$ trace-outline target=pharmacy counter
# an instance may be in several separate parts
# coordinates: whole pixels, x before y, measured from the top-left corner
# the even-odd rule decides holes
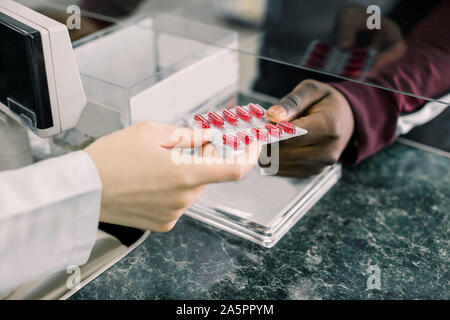
[[[134,251],[72,296],[71,299],[372,299],[450,299],[449,273],[450,257],[450,158],[397,143],[356,167],[345,168],[340,182],[320,200],[316,206],[292,228],[274,248],[268,249],[213,229],[186,217],[181,219],[175,229],[166,234],[152,234]]]

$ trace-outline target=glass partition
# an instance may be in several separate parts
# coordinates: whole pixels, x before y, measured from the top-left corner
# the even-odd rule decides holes
[[[373,49],[373,42],[362,41],[373,37],[376,45],[383,38],[375,31],[359,30],[357,40],[359,49],[369,48],[366,60],[374,65],[364,70],[360,78],[345,77],[337,72],[327,72],[316,63],[316,58],[326,55],[328,45],[339,48],[338,23],[330,18],[352,8],[357,11],[368,4],[360,1],[360,7],[348,7],[350,1],[311,1],[231,0],[155,0],[149,1],[91,0],[19,0],[24,4],[64,23],[70,20],[74,13],[72,5],[79,5],[81,9],[81,29],[70,30],[85,88],[90,102],[88,110],[108,110],[108,126],[87,135],[96,137],[143,119],[155,120],[163,115],[150,110],[155,104],[160,109],[171,110],[162,121],[172,122],[181,110],[190,110],[222,92],[227,93],[232,83],[242,92],[257,92],[271,97],[268,101],[274,101],[289,93],[301,80],[310,79],[333,83],[343,89],[347,98],[351,95],[352,102],[367,110],[383,109],[382,113],[393,113],[392,119],[397,118],[397,135],[406,135],[412,139],[450,151],[450,108],[448,51],[446,37],[450,34],[447,19],[440,19],[439,12],[447,13],[447,7],[438,5],[438,1],[422,2],[422,7],[411,1],[405,10],[405,1],[377,1],[382,14],[392,18],[382,20],[382,26],[392,27],[394,17],[404,32],[412,32],[418,25],[423,37],[411,40],[405,36],[398,44],[407,43],[406,52],[386,49],[379,51]],[[349,48],[329,54],[326,65],[328,69],[339,64],[340,59],[352,60],[349,51],[364,52]],[[381,121],[378,111],[372,111],[356,128],[376,126]],[[82,59],[80,54],[87,47],[93,47],[112,36],[109,47],[87,51],[89,59]],[[376,61],[387,57],[392,60],[376,76],[372,75]],[[298,13],[303,19],[294,19],[295,13],[303,4],[305,12],[315,9],[316,14]],[[298,26],[294,27],[282,19],[279,24],[270,21],[276,17],[286,17]],[[129,27],[139,31],[128,37],[117,37]],[[320,26],[312,27],[319,11],[325,20],[318,19]],[[315,35],[327,25],[331,32]],[[350,16],[340,21],[353,23],[354,16]],[[207,57],[213,52],[217,52],[213,62]],[[301,55],[302,50],[309,51],[308,59]],[[215,66],[208,72],[207,60]],[[167,88],[178,87],[177,95]],[[389,52],[400,53],[395,60]],[[164,89],[160,93],[152,88]],[[423,20],[432,13],[431,19]]]
[[[234,50],[263,59],[258,66],[260,77],[254,85],[255,89],[274,96],[283,96],[303,79],[312,78],[328,82],[353,81],[405,94],[425,100],[437,100],[447,104],[450,100],[446,96],[450,88],[450,26],[447,20],[450,13],[449,5],[441,1],[371,0],[317,0],[313,1],[283,0],[136,0],[129,1],[111,0],[37,0],[21,1],[32,5],[44,4],[55,9],[64,10],[71,4],[78,4],[82,10],[84,21],[91,29],[93,24],[100,28],[143,16],[155,16],[166,15],[166,20],[146,27],[204,43],[225,47],[210,37],[210,30],[219,27],[237,32],[241,41]],[[203,30],[187,28],[180,18],[204,24]],[[263,78],[265,74],[270,74],[270,79]]]

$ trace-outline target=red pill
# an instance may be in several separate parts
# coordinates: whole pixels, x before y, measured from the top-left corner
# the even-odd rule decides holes
[[[255,117],[262,118],[265,114],[265,110],[260,106],[256,104],[250,104],[249,107],[250,111]]]
[[[249,144],[253,141],[253,137],[247,133],[243,131],[238,131],[237,134],[238,138],[243,142],[248,145]]]
[[[280,128],[273,124],[269,123],[270,124],[266,124],[265,127],[269,133],[273,136],[278,138],[282,136],[281,135],[282,132]]]
[[[239,117],[243,120],[247,122],[249,122],[250,121],[252,117],[250,113],[242,107],[238,106],[237,108],[236,106],[236,111]]]
[[[222,111],[224,117],[226,121],[233,125],[237,125],[238,119],[238,117],[231,111],[226,109]]]
[[[236,137],[228,135],[223,135],[223,142],[224,144],[229,146],[235,149],[237,149],[239,146],[239,141]]]
[[[353,78],[357,78],[361,76],[362,72],[362,71],[358,69],[356,70],[345,70],[341,75],[345,77]]]
[[[268,136],[266,132],[263,130],[259,128],[252,128],[251,131],[252,133],[258,140],[263,141],[267,141]]]
[[[370,54],[369,53],[367,49],[353,49],[351,53],[353,57],[365,58],[366,57]]]
[[[328,45],[323,43],[317,43],[314,49],[314,52],[317,53],[324,54],[328,54],[331,50],[331,46]]]
[[[363,68],[366,63],[366,60],[368,60],[364,58],[352,57],[347,60],[346,67],[357,68]]]
[[[280,121],[277,123],[280,128],[285,132],[290,134],[294,134],[296,130],[294,125],[286,121]]]
[[[208,115],[209,120],[213,123],[216,127],[221,128],[224,126],[224,120],[221,116],[214,112],[210,112]]]
[[[362,69],[362,68],[364,65],[364,63],[361,64],[357,63],[347,63],[344,69],[345,70],[358,70]]]
[[[310,58],[313,59],[323,61],[325,61],[328,56],[328,52],[325,53],[317,51],[313,51],[311,54]]]
[[[205,129],[208,128],[210,128],[210,124],[203,116],[196,114],[194,117],[195,122],[200,126]]]
[[[324,63],[323,61],[312,58],[310,58],[306,63],[306,67],[307,67],[315,69],[322,69],[324,67]]]

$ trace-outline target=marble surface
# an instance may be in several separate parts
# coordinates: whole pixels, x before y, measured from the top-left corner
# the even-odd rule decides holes
[[[174,230],[166,234],[152,234],[141,246],[74,295],[71,299],[450,299],[450,222],[450,159],[397,143],[358,166],[344,169],[342,180],[303,218],[291,230],[274,248],[267,249],[213,229],[189,218],[182,218]],[[378,266],[380,273],[380,289],[368,288],[369,266]]]

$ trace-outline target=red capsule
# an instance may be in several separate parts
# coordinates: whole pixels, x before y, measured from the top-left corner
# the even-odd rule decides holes
[[[236,111],[239,117],[243,120],[247,122],[249,122],[251,120],[252,116],[249,112],[242,107],[238,106],[237,108],[236,106]]]
[[[250,111],[255,117],[262,118],[265,114],[265,110],[260,106],[256,104],[250,104],[249,107]]]
[[[223,142],[224,144],[229,146],[235,149],[237,149],[239,146],[239,141],[236,137],[228,135],[223,135]]]
[[[362,69],[363,65],[351,64],[347,64],[344,69],[344,71],[350,70],[351,71],[358,70]]]
[[[319,60],[321,61],[325,61],[328,56],[328,52],[327,52],[313,51],[310,56],[311,59]]]
[[[315,69],[322,69],[324,66],[325,65],[323,61],[312,58],[310,58],[306,63],[306,67],[307,67]]]
[[[253,141],[253,137],[247,133],[243,131],[238,131],[237,134],[238,138],[243,142],[248,145],[249,144]]]
[[[194,117],[195,122],[200,126],[205,129],[210,128],[210,124],[203,116],[196,114]]]
[[[213,123],[216,127],[221,128],[224,126],[224,119],[219,115],[215,112],[209,112],[208,117],[212,124]]]
[[[323,43],[317,43],[314,49],[314,52],[319,53],[324,55],[329,53],[331,50],[331,46],[328,45]]]
[[[238,117],[231,111],[227,109],[224,109],[222,112],[224,117],[226,121],[233,125],[237,125],[238,121]]]
[[[265,127],[270,134],[275,137],[280,138],[282,132],[280,128],[275,125],[271,123],[267,124],[266,123]]]
[[[267,133],[262,129],[258,128],[252,128],[251,131],[252,133],[258,140],[263,141],[267,141],[268,137]]]
[[[348,58],[348,63],[351,64],[364,64],[367,59],[367,57],[352,56]]]
[[[276,124],[278,124],[278,128],[279,127],[285,132],[290,134],[294,134],[296,130],[294,125],[286,121],[280,121]]]
[[[346,69],[341,75],[345,77],[354,78],[359,78],[361,76],[362,72],[363,71],[358,69],[356,70],[352,70]]]
[[[364,58],[368,56],[369,54],[368,50],[366,49],[353,49],[351,53],[352,56],[355,57]]]

